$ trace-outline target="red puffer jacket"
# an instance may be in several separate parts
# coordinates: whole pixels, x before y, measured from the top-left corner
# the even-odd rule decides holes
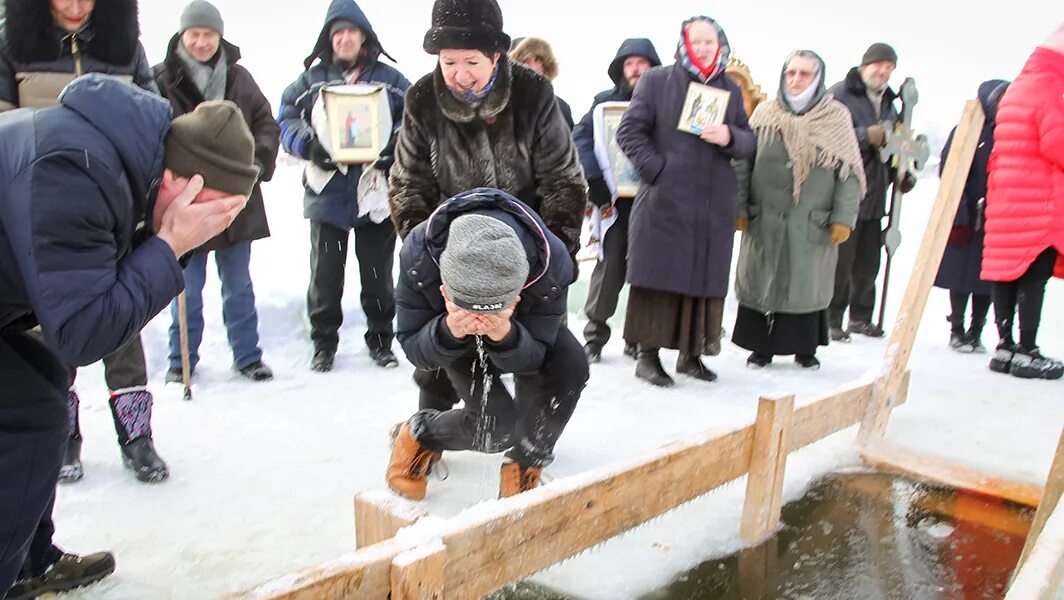
[[[1054,276],[1064,278],[1064,54],[1039,46],[1028,60],[1023,70],[1002,98],[997,114],[993,151],[989,162],[984,253],[981,278],[990,281],[1014,281],[1024,274],[1033,260],[1048,247],[1055,247],[1058,253]]]

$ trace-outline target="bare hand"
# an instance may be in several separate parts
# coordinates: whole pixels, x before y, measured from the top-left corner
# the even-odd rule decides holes
[[[498,313],[488,314],[481,315],[481,329],[479,334],[485,335],[492,341],[496,343],[500,342],[506,338],[510,333],[512,329],[512,324],[511,320],[517,303],[521,300],[519,296],[514,304]]]
[[[198,175],[191,177],[187,185],[163,211],[157,222],[157,236],[168,244],[177,256],[181,256],[206,242],[227,228],[246,205],[247,197],[242,195],[233,195],[205,201],[196,201],[203,188],[203,178]]]
[[[469,335],[476,335],[479,326],[477,314],[463,309],[452,302],[448,299],[442,285],[440,287],[445,299],[445,303],[447,314],[445,320],[445,324],[450,333],[454,338],[459,340],[463,339]]]
[[[709,143],[715,144],[723,147],[728,145],[731,141],[730,128],[726,125],[713,125],[705,128],[700,135],[701,139]]]

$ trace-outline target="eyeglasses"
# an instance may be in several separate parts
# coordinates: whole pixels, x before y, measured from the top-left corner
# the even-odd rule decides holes
[[[812,78],[816,74],[815,72],[806,70],[789,69],[784,72],[785,77],[790,78],[796,78],[805,79]]]

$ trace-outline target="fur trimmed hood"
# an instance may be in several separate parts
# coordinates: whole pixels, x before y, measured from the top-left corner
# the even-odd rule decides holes
[[[69,35],[56,25],[52,16],[49,0],[7,0],[5,31],[3,42],[9,55],[17,62],[30,63],[51,61],[60,58],[65,50],[64,38]],[[136,58],[139,38],[138,5],[137,0],[98,0],[88,23],[79,33],[79,38],[84,45],[84,52],[95,59],[111,65],[129,65]],[[20,32],[17,36],[7,32]]]

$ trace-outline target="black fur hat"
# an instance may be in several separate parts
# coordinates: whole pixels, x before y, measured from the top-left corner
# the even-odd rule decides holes
[[[496,0],[435,0],[432,11],[432,27],[425,35],[423,47],[429,54],[437,54],[443,49],[476,49],[487,53],[508,51],[511,43],[510,37],[503,32],[503,16]]]

